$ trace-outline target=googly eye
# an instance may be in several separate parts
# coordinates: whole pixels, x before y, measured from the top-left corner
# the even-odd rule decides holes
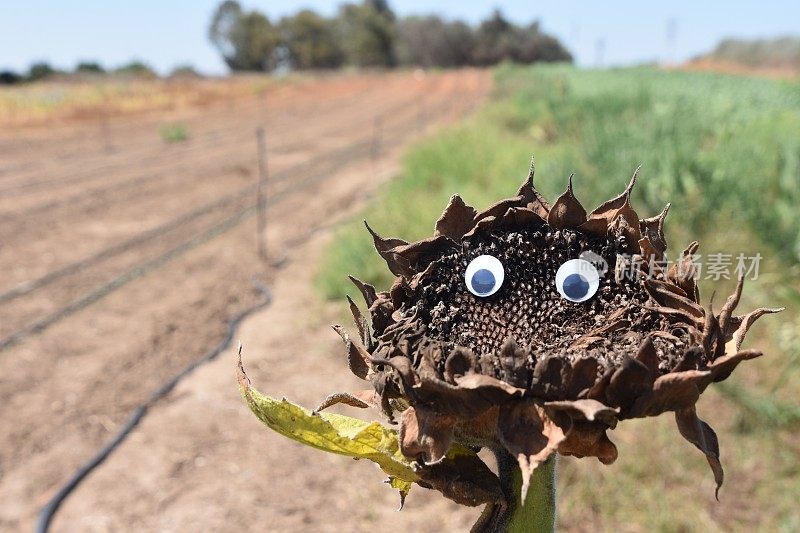
[[[502,264],[496,257],[489,255],[481,255],[470,262],[465,272],[465,279],[466,285],[469,291],[476,296],[481,297],[486,297],[490,296],[498,291],[502,285],[504,280],[504,269]]]
[[[557,271],[555,281],[557,290],[562,297],[570,301],[578,303],[583,302],[591,298],[597,291],[599,287],[599,280],[600,276],[597,269],[589,262],[583,259],[572,259],[562,264]]]

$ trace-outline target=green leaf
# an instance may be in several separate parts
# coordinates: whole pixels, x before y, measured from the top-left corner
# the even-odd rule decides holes
[[[386,428],[376,422],[367,422],[347,416],[331,413],[315,413],[283,399],[279,401],[263,394],[251,387],[249,380],[245,374],[240,359],[239,364],[239,384],[242,395],[253,413],[269,428],[293,440],[320,450],[360,459],[368,459],[378,464],[389,477],[389,484],[400,491],[402,498],[407,494],[413,482],[419,481],[419,477],[415,472],[411,462],[402,455],[397,431]]]

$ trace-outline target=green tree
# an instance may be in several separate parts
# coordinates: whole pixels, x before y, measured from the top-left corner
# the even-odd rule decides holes
[[[479,65],[493,65],[511,56],[511,51],[514,45],[515,34],[513,34],[514,27],[503,15],[500,10],[496,9],[489,18],[481,22],[477,30],[475,51],[474,58],[475,63]]]
[[[499,10],[495,10],[490,17],[482,22],[477,30],[474,60],[477,65],[492,65],[504,60],[510,60],[521,63],[531,63],[539,61],[572,61],[572,56],[556,38],[541,31],[539,23],[535,22],[525,27],[518,26],[507,20]]]
[[[367,67],[379,66],[390,67],[395,65],[394,49],[395,27],[395,17],[385,0],[367,0],[361,4],[344,4],[340,9],[338,20],[340,36],[345,50],[345,54],[348,63],[358,66]]]
[[[31,81],[35,81],[42,80],[48,78],[57,73],[57,72],[49,63],[45,62],[36,62],[30,66],[27,78]]]
[[[540,29],[539,22],[535,22],[524,28],[519,28],[515,30],[516,37],[513,50],[511,51],[513,60],[520,63],[532,63],[540,61],[547,62],[572,62],[573,58],[569,51],[553,36],[543,33]]]
[[[209,37],[212,43],[220,52],[230,69],[240,71],[258,71],[271,70],[276,65],[275,52],[280,43],[279,33],[266,16],[256,10],[247,12],[243,11],[239,3],[234,0],[225,0],[217,9],[213,16],[209,30]]]
[[[283,18],[280,23],[281,39],[288,52],[293,68],[300,69],[333,68],[340,66],[344,59],[344,53],[339,44],[333,23],[310,10],[302,10],[293,16]]]
[[[417,65],[425,67],[452,67],[470,64],[474,53],[475,39],[474,31],[466,24],[460,21],[452,22],[446,22],[437,16],[410,16],[398,21],[397,26],[395,50],[398,63],[405,65]]]

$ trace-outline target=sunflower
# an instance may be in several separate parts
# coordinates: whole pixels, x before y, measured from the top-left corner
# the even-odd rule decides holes
[[[630,202],[636,172],[624,192],[588,213],[573,194],[572,182],[551,206],[534,188],[533,167],[516,195],[479,212],[455,194],[436,223],[433,236],[415,243],[380,236],[367,225],[377,251],[397,278],[386,293],[351,276],[367,304],[367,317],[349,300],[359,335],[352,336],[339,326],[333,326],[345,342],[350,370],[372,387],[353,395],[332,397],[324,406],[339,402],[379,407],[391,422],[399,421],[402,454],[415,460],[429,485],[441,489],[449,484],[435,469],[455,444],[488,449],[514,458],[521,469],[523,501],[533,471],[553,454],[595,458],[608,465],[619,455],[607,432],[623,420],[673,413],[679,433],[706,455],[719,491],[723,478],[717,435],[696,413],[696,403],[709,384],[726,379],[740,362],[761,356],[759,351],[739,349],[750,325],[762,315],[780,310],[761,308],[740,316],[733,314],[741,297],[743,277],[718,313],[700,304],[693,258],[699,245],[693,241],[674,264],[667,263],[664,224],[669,205],[656,217],[640,219]],[[482,503],[481,494],[497,493],[477,486],[448,496],[464,503]]]

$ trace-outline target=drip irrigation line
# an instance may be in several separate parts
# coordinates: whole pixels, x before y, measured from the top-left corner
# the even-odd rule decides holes
[[[257,185],[247,185],[230,194],[144,232],[115,245],[104,249],[92,256],[63,266],[34,279],[21,284],[0,294],[0,304],[7,302],[30,293],[63,277],[81,271],[87,267],[125,252],[132,248],[150,241],[184,225],[188,224],[214,211],[252,194]],[[343,157],[350,157],[354,147],[358,147],[367,142],[366,138],[334,150],[320,157],[301,162],[275,173],[271,181],[281,183],[297,175],[309,172],[313,167],[330,158],[336,161]],[[390,108],[389,117],[395,108]],[[0,341],[0,352],[4,346]],[[257,184],[264,185],[263,179]],[[405,103],[396,107],[400,109]]]
[[[79,311],[129,283],[237,226],[255,213],[257,204],[253,204],[215,224],[201,233],[162,254],[140,264],[118,276],[109,282],[50,314],[44,316],[0,340],[0,352],[12,347],[30,335],[38,333],[65,318]],[[280,191],[269,198],[268,203],[273,204],[292,193],[306,188],[319,179],[327,175],[323,173],[313,173],[308,177],[299,181],[292,187]],[[351,161],[350,157],[368,149],[368,141],[347,148],[346,154],[334,163],[325,168],[329,171],[334,171]]]
[[[36,533],[47,533],[49,527],[56,512],[64,501],[92,471],[105,461],[111,454],[129,435],[156,403],[170,393],[180,381],[200,366],[214,359],[221,353],[228,348],[240,323],[247,317],[257,311],[268,306],[272,300],[271,290],[254,278],[252,282],[257,290],[263,295],[258,303],[239,313],[229,322],[226,336],[217,346],[185,367],[179,372],[155,391],[149,398],[135,410],[127,422],[109,442],[103,447],[88,461],[75,472],[65,484],[61,486],[40,512],[36,528]]]
[[[244,220],[255,214],[257,204],[252,204],[217,223],[199,234],[171,249],[149,260],[137,265],[103,285],[49,314],[44,316],[0,339],[0,352],[10,348],[29,336],[40,332],[63,319],[81,310],[134,280],[140,277],[235,227]],[[326,165],[324,174],[311,171],[319,161],[312,159],[300,164],[298,170],[307,170],[309,176],[296,182],[273,195],[267,200],[268,205],[275,204],[287,195],[304,189],[325,176],[351,162],[354,156],[367,155],[375,142],[370,138],[346,146],[333,153],[333,161]],[[217,202],[216,206],[229,202],[236,197],[245,197],[247,192],[255,191],[255,185],[250,185],[236,193]],[[186,222],[186,218],[192,217],[192,212],[179,219],[166,224],[176,227]],[[23,294],[27,293],[53,280],[51,279],[42,284],[20,288]],[[4,298],[12,299],[20,295],[13,290],[8,293],[0,295],[0,304]],[[401,128],[414,120],[412,116],[410,120],[400,121],[396,126]],[[458,104],[452,100],[443,116]],[[287,169],[284,174],[282,181],[294,174]],[[68,267],[67,274],[80,270],[81,264],[78,269]],[[91,262],[101,260],[95,256],[84,261]],[[62,277],[65,273],[55,271],[56,277]],[[208,205],[199,209],[206,211],[212,210]]]
[[[162,224],[124,241],[100,251],[91,257],[71,263],[47,273],[42,276],[0,294],[0,304],[30,293],[63,277],[80,271],[90,266],[121,254],[137,246],[144,244],[180,227],[188,224],[216,210],[227,206],[252,194],[256,186],[248,185],[237,191]],[[301,174],[320,160],[312,160],[296,164],[275,174],[275,181],[281,183],[294,175]],[[342,157],[342,149],[329,154],[333,158]],[[349,155],[350,145],[344,151]]]

